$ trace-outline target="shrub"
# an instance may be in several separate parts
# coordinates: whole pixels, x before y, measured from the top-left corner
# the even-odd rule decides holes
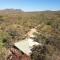
[[[32,51],[32,52],[31,56],[32,60],[45,60],[46,51],[46,47],[44,46],[43,46],[37,45],[39,46],[35,46],[31,49]]]

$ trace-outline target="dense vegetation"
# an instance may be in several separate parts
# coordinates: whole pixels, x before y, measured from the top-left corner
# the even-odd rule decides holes
[[[35,47],[38,48],[37,50],[39,50],[40,49],[40,52],[37,53],[37,51],[36,52],[37,54],[36,55],[40,56],[40,58],[41,60],[45,60],[46,59],[46,60],[60,60],[60,12],[20,12],[20,13],[7,13],[5,14],[3,13],[3,14],[0,14],[0,60],[5,60],[5,58],[7,54],[7,50],[10,44],[14,43],[15,42],[24,39],[25,37],[25,35],[29,30],[30,29],[40,24],[41,26],[36,29],[38,30],[39,34],[38,33],[36,38],[35,41],[37,41],[41,43],[46,47],[47,50],[44,50],[44,48],[43,47],[40,47],[38,46],[38,47]],[[32,51],[34,51],[33,53],[34,53],[32,57],[34,58],[35,55],[35,53],[34,53],[36,51],[34,50],[35,48]],[[43,51],[46,51],[46,53],[44,52],[44,53],[41,53],[43,49]],[[45,59],[42,59],[43,56]],[[41,53],[40,55],[38,53]],[[37,59],[37,56],[36,59]],[[42,56],[42,55],[44,55]],[[33,60],[34,60],[34,59]],[[39,60],[39,59],[38,60]]]

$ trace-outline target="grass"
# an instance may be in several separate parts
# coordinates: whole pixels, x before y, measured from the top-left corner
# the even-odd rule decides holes
[[[49,42],[49,46],[51,43],[52,47],[51,45],[52,50],[55,48],[52,48],[53,46],[57,48],[59,50],[60,50],[59,45],[60,47],[60,40],[59,42],[60,38],[59,39],[60,35],[60,12],[52,12],[54,13],[50,12],[51,13],[48,12],[44,13],[38,12],[40,13],[36,12],[32,13],[34,12],[27,13],[29,12],[24,13],[26,12],[22,13],[17,13],[13,14],[15,13],[7,14],[2,13],[4,14],[0,14],[0,54],[1,52],[0,56],[1,60],[3,60],[1,56],[3,56],[3,58],[6,51],[5,49],[6,49],[5,45],[9,43],[9,45],[12,41],[13,43],[20,40],[22,40],[25,36],[24,35],[32,28],[40,24],[41,26],[37,28],[37,29],[39,33],[40,34],[42,34],[38,36],[39,40],[44,41],[48,41],[46,40],[47,38]],[[3,50],[3,54],[2,52]]]

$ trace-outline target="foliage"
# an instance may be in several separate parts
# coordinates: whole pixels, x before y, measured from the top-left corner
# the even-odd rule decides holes
[[[39,44],[38,46],[34,46],[32,49],[32,53],[31,56],[32,60],[45,60],[46,51],[46,47],[44,46],[41,47]]]
[[[34,27],[39,25],[40,23],[40,25],[37,29],[39,33],[36,38],[35,41],[36,41],[43,44],[44,45],[46,45],[44,46],[48,49],[49,53],[47,53],[46,56],[51,57],[48,59],[46,60],[50,60],[49,59],[52,60],[56,60],[54,59],[50,59],[53,55],[55,55],[54,58],[58,55],[59,57],[60,55],[57,53],[60,52],[59,49],[60,51],[60,46],[59,48],[60,44],[60,12],[25,12],[27,13],[23,12],[25,13],[21,12],[23,13],[8,13],[4,14],[6,13],[0,14],[0,60],[5,60],[1,58],[5,56],[6,55],[4,55],[7,50],[4,49],[8,49],[5,47],[10,45],[8,44],[10,44],[23,39],[25,38],[25,34],[32,28],[34,28]],[[40,55],[38,54],[36,54],[40,56],[39,58],[40,60],[43,56],[42,55],[44,55],[44,59],[45,58],[45,54],[43,53],[41,53],[41,50],[44,50],[42,48],[44,47],[42,46],[43,47],[39,47],[40,52],[38,52],[42,54]],[[50,53],[50,52],[54,51],[54,53]],[[36,48],[38,49],[37,46]],[[35,54],[34,51],[33,53]],[[50,47],[50,51],[49,49]],[[37,51],[35,52],[37,53]],[[58,60],[58,58],[56,59]]]

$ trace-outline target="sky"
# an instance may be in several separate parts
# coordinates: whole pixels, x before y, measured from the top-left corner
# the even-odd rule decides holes
[[[51,10],[55,10],[53,11],[58,10],[60,10],[60,0],[0,0],[0,9],[12,9],[10,8],[17,9],[22,9],[24,11],[38,11]]]

